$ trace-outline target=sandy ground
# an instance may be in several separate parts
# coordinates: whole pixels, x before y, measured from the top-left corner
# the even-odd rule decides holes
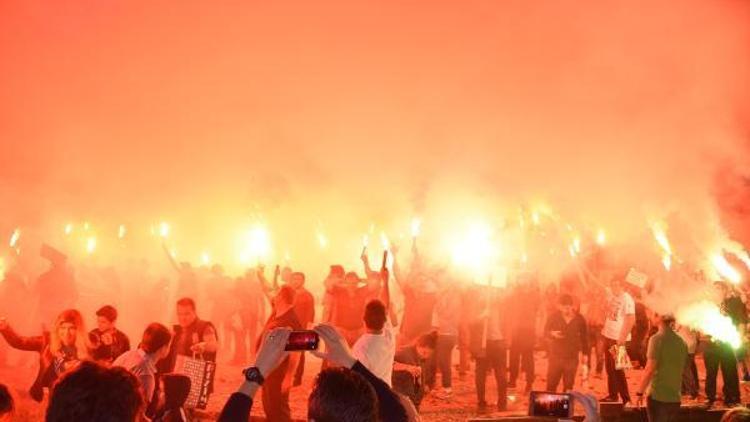
[[[434,394],[427,397],[423,403],[421,413],[424,421],[431,422],[465,421],[467,418],[477,416],[473,372],[471,371],[462,380],[454,373],[454,387],[453,397],[449,400],[438,399]],[[10,386],[16,392],[18,413],[17,421],[38,421],[43,419],[44,404],[39,404],[31,400],[26,392],[33,379],[36,369],[37,360],[35,355],[28,353],[23,362],[0,368],[0,382]],[[196,420],[214,420],[227,398],[241,382],[241,367],[220,363],[218,367],[216,382],[216,391],[211,398],[208,409],[196,415]],[[315,375],[319,370],[321,361],[309,355],[303,385],[292,390],[291,400],[294,417],[305,421],[307,398]],[[509,410],[501,413],[497,412],[491,413],[487,416],[518,416],[526,414],[528,405],[527,394],[509,390]],[[536,352],[537,375],[533,387],[538,390],[543,390],[545,386],[546,363],[543,352]],[[598,397],[606,396],[606,378],[591,377],[589,390]],[[628,377],[633,392],[641,376],[641,370],[630,370]],[[493,403],[496,399],[494,381],[488,377],[488,402]],[[252,410],[253,417],[263,421],[263,413],[261,404],[259,400]],[[703,385],[703,362],[699,360],[698,365],[701,375],[701,389]],[[704,401],[702,395],[698,402],[690,402],[682,404],[695,405]],[[519,381],[519,389],[525,388],[524,382]],[[578,379],[576,389],[583,389]],[[747,397],[748,392],[743,390],[743,397]],[[721,390],[721,381],[719,381],[719,393]]]

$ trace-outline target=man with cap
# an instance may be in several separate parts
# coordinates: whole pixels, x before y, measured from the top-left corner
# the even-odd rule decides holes
[[[674,318],[671,314],[654,314],[652,323],[658,327],[658,332],[650,338],[648,346],[646,367],[639,387],[636,393],[637,397],[637,405],[641,407],[646,389],[651,385],[647,400],[647,414],[650,422],[669,422],[675,420],[680,407],[682,375],[688,353],[687,346],[682,338],[673,330]]]

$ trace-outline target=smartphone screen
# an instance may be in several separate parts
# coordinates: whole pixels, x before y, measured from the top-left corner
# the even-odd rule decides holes
[[[568,418],[573,416],[573,406],[571,394],[533,391],[530,396],[529,412],[529,416]]]
[[[319,336],[317,332],[310,330],[304,330],[302,331],[292,331],[289,336],[287,344],[285,348],[286,351],[294,351],[315,350],[318,348],[319,340]]]

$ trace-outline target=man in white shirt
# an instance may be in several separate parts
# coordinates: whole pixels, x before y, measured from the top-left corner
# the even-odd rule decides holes
[[[389,282],[389,271],[386,265],[386,254],[379,273],[382,283],[379,294],[380,299],[375,299],[368,302],[365,307],[364,320],[366,331],[353,345],[353,354],[366,368],[391,387],[396,342],[395,335],[387,316],[390,305]],[[366,267],[370,266],[365,262]]]
[[[604,324],[602,332],[605,345],[605,366],[607,374],[608,388],[608,396],[600,401],[618,401],[620,397],[625,404],[631,403],[625,371],[616,369],[613,352],[624,346],[630,339],[630,334],[635,323],[635,303],[631,295],[624,290],[624,282],[619,278],[613,278],[610,283],[611,291],[609,292]]]
[[[381,300],[371,300],[365,307],[364,319],[366,331],[356,342],[353,347],[353,355],[369,370],[390,386],[392,375],[395,350],[395,336],[391,325],[387,318],[387,309]]]

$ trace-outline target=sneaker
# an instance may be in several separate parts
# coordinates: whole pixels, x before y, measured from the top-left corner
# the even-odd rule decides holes
[[[728,401],[730,402],[725,402],[725,407],[730,409],[732,408],[741,406],[740,402],[738,401]]]
[[[715,401],[710,399],[705,402],[705,407],[706,405],[707,409],[710,409],[714,407]]]
[[[746,372],[743,376],[742,381],[745,382],[750,382],[750,373],[748,373]]]
[[[442,400],[448,400],[453,397],[452,396],[452,388],[445,388],[443,389],[435,392],[435,397]]]
[[[619,397],[607,396],[602,398],[598,401],[603,402],[619,402]]]

